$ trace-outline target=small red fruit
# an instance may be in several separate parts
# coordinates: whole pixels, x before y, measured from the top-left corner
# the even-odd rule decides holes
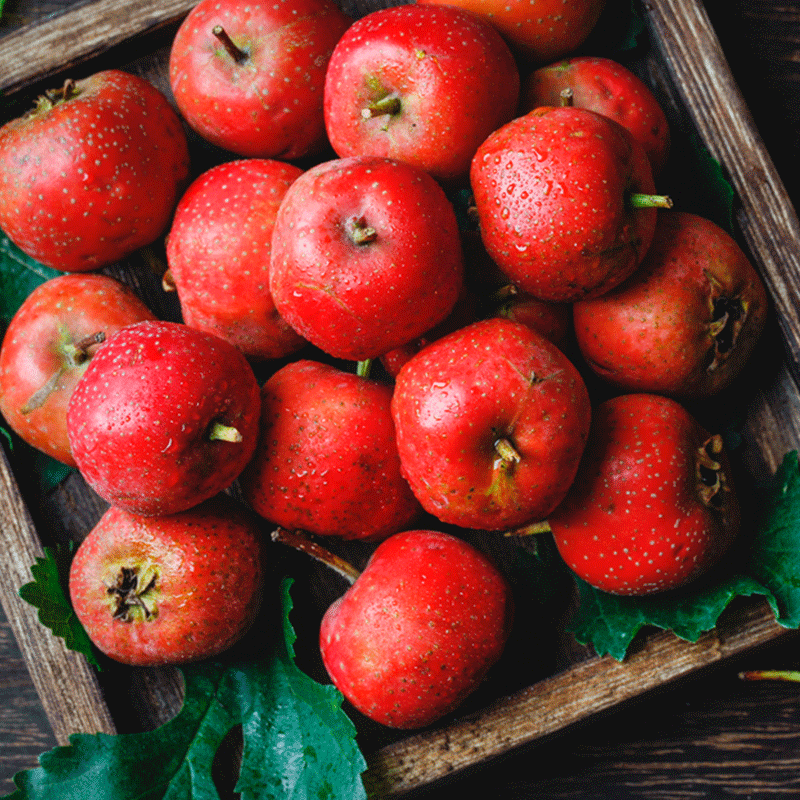
[[[475,529],[506,530],[544,519],[563,498],[574,478],[588,434],[591,413],[588,393],[580,374],[556,346],[528,327],[501,317],[471,324],[428,345],[404,365],[397,377],[392,405],[402,470],[424,509],[446,523]]]
[[[169,269],[164,285],[177,291],[184,322],[192,327],[212,333],[231,342],[254,362],[280,358],[298,350],[306,343],[277,312],[269,290],[269,268],[273,227],[279,205],[289,187],[302,173],[301,168],[280,161],[253,158],[223,163],[205,172],[192,183],[178,204],[165,246]]]
[[[367,566],[348,591],[328,608],[320,627],[320,646],[323,662],[334,684],[361,713],[383,725],[403,729],[427,726],[459,706],[477,687],[502,654],[512,624],[513,604],[510,588],[505,578],[483,553],[459,538],[435,531],[417,530],[396,534],[378,546]]]
[[[575,0],[567,4],[562,0],[416,0],[423,4],[452,5],[484,17],[493,24],[519,54],[530,61],[546,63],[571,53],[582,44],[594,28],[606,4],[604,0]]]
[[[668,156],[670,147],[670,131],[665,112],[647,85],[626,67],[611,59],[599,57],[583,56],[565,59],[535,70],[522,81],[520,110],[523,114],[542,106],[558,106],[566,102],[577,107],[586,108],[613,119],[627,129],[642,145],[650,160],[654,176],[660,173]],[[563,98],[564,91],[569,91],[569,100]]]
[[[248,630],[259,608],[263,583],[262,537],[256,516],[223,494],[188,511],[163,517],[143,517],[111,506],[77,549],[70,568],[69,589],[72,607],[93,643],[110,658],[126,664],[144,666],[185,663],[217,655],[232,646]]]
[[[577,575],[596,589],[620,595],[646,595],[687,585],[717,563],[736,537],[739,527],[739,509],[721,436],[709,434],[676,400],[649,394],[628,394],[602,402],[595,410],[590,438],[581,467],[566,500],[547,518],[560,554]]]
[[[69,274],[50,279],[33,290],[14,315],[6,331],[0,351],[0,410],[9,426],[27,443],[67,465],[75,466],[68,439],[66,418],[69,399],[97,349],[116,332],[129,324],[155,318],[147,307],[129,287],[110,277],[100,274]]]
[[[140,77],[117,70],[106,70],[79,81],[67,81],[62,89],[45,94],[30,113],[0,128],[0,227],[17,246],[40,263],[67,272],[86,272],[117,261],[155,240],[166,228],[189,173],[188,147],[180,118],[160,91]]]
[[[714,395],[730,384],[747,363],[766,322],[769,298],[759,275],[735,240],[714,222],[693,214],[673,211],[660,213],[653,243],[638,270],[622,284],[601,297],[573,304],[576,340],[589,366],[608,382],[631,391],[662,393],[683,397]]]
[[[262,413],[261,434],[255,454],[239,480],[246,500],[261,516],[288,529],[302,529],[318,535],[364,539],[381,539],[408,526],[422,510],[401,473],[390,409],[391,386],[320,363],[301,359],[278,370],[262,387]]]
[[[618,284],[635,270],[650,245],[656,221],[656,209],[652,207],[654,187],[650,164],[642,147],[619,123],[586,109],[563,107],[542,107],[501,127],[480,146],[472,162],[471,179],[482,240],[492,260],[520,289],[539,299],[564,303],[600,295]],[[639,207],[642,197],[648,207]]]
[[[72,452],[81,474],[101,498],[136,514],[160,515],[181,512],[224,490],[236,479],[254,452],[259,428],[259,390],[252,368],[239,350],[223,339],[176,322],[147,321],[122,328],[99,350],[72,394],[67,411],[68,434]]]
[[[352,21],[332,0],[279,0],[273,3],[244,3],[237,0],[201,0],[190,12],[177,31],[170,51],[170,84],[178,107],[190,126],[211,143],[242,156],[292,160],[321,151],[326,143],[323,109],[325,72],[334,46]]]
[[[279,208],[273,233],[270,272],[270,290],[279,313],[306,339],[333,357],[357,361],[375,358],[425,333],[449,315],[462,288],[463,272],[461,244],[454,208],[437,182],[425,170],[391,159],[365,156],[331,160],[310,168],[297,179],[288,190]]]
[[[325,121],[330,141],[338,156],[370,155],[394,158],[415,165],[446,182],[467,176],[474,151],[490,133],[513,117],[518,104],[520,79],[514,57],[500,35],[488,21],[459,9],[408,4],[377,10],[355,22],[337,44],[330,61],[325,83]]]

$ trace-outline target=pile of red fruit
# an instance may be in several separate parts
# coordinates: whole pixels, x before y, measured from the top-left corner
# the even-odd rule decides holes
[[[380,10],[353,21],[329,0],[282,0],[274,5],[201,0],[173,39],[169,77],[176,107],[144,80],[116,70],[66,84],[0,130],[0,227],[26,254],[66,274],[36,288],[10,323],[0,353],[0,412],[21,438],[79,471],[110,508],[74,556],[70,582],[72,604],[93,641],[112,658],[138,665],[206,658],[232,645],[252,624],[264,585],[262,525],[327,537],[380,541],[369,565],[323,620],[319,647],[332,680],[362,713],[395,728],[426,725],[456,707],[501,656],[512,622],[511,589],[496,566],[458,536],[458,529],[525,535],[549,529],[568,567],[602,591],[637,596],[681,587],[715,564],[738,533],[738,505],[720,435],[704,430],[681,403],[720,392],[741,372],[764,325],[767,301],[760,278],[734,240],[714,223],[671,206],[655,189],[670,146],[668,121],[649,89],[628,69],[605,58],[571,57],[599,19],[602,0],[581,0],[528,20],[523,4],[432,0]],[[162,320],[101,269],[166,234],[164,289],[177,292],[183,322]],[[220,162],[190,182],[188,130],[220,148]],[[614,396],[593,406],[587,384],[589,374]],[[468,222],[459,221],[454,197],[470,190]],[[244,503],[225,492],[236,482]]]

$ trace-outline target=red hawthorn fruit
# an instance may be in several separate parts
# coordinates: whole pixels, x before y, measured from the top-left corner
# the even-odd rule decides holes
[[[579,47],[593,30],[606,4],[605,0],[576,0],[567,4],[562,0],[416,0],[422,4],[452,5],[481,16],[491,22],[518,53],[526,60],[538,63],[546,63],[566,55]]]
[[[44,94],[30,113],[7,123],[0,131],[0,227],[17,246],[40,263],[65,272],[84,272],[115,262],[155,240],[165,230],[189,173],[188,145],[180,119],[162,93],[142,78],[119,70],[107,70],[82,80],[67,81],[61,89]]]
[[[254,455],[239,479],[244,498],[265,519],[289,529],[302,529],[318,535],[355,539],[381,539],[408,526],[422,511],[401,472],[390,408],[391,386],[319,362],[301,360],[290,363],[273,374],[262,386],[261,435]]]
[[[599,590],[620,595],[646,595],[684,586],[712,568],[727,551],[738,533],[740,518],[738,502],[721,436],[709,434],[675,399],[644,393],[619,396],[598,404],[594,412],[591,433],[578,474],[565,500],[547,519],[558,549],[566,564],[583,580]]]
[[[53,278],[38,286],[25,300],[9,323],[0,350],[0,411],[8,424],[24,441],[65,464],[75,466],[68,439],[66,419],[69,398],[93,356],[108,338],[127,325],[155,317],[131,289],[113,278],[100,274],[69,274]]]
[[[431,343],[403,365],[396,379],[392,408],[403,472],[424,509],[445,523],[485,530],[510,530],[544,519],[564,497],[576,473],[589,430],[591,410],[587,389],[577,370],[554,344],[528,327],[501,317],[476,322]]]
[[[514,117],[519,98],[519,71],[510,49],[489,21],[456,8],[407,4],[376,10],[354,23],[337,44],[327,69],[325,89],[325,122],[331,144],[339,156],[372,155],[398,159],[424,169],[440,181],[451,181],[466,178],[474,151],[491,132]]]
[[[233,161],[212,167],[193,182],[179,201],[166,244],[168,268],[164,287],[177,290],[184,322],[192,327],[215,334],[231,342],[254,362],[280,358],[299,350],[306,342],[278,314],[269,289],[269,268],[273,227],[279,205],[288,188],[302,172],[299,167],[275,160],[253,158]]]
[[[189,13],[175,34],[170,53],[170,83],[177,105],[190,127],[211,143],[241,156],[291,160],[321,152],[327,143],[323,109],[326,68],[336,43],[352,21],[333,0],[278,0],[268,3],[244,3],[237,0],[200,0]]]
[[[367,156],[354,156],[320,163],[304,172],[287,191],[278,210],[272,240],[269,287],[278,312],[303,337],[332,357],[358,361],[375,358],[424,334],[450,315],[463,285],[463,258],[455,210],[441,186],[423,169],[392,159]]]
[[[654,176],[660,174],[669,153],[671,135],[665,112],[647,85],[626,67],[608,58],[583,56],[564,59],[537,69],[523,79],[519,111],[522,115],[541,106],[557,106],[566,103],[582,108],[587,108],[615,120],[629,131],[642,145],[650,160]],[[562,94],[566,89],[571,93],[566,100]]]
[[[427,726],[456,708],[474,691],[502,654],[513,622],[513,599],[510,586],[496,566],[477,548],[452,535],[430,530],[416,530],[399,533],[382,542],[347,593],[330,605],[321,623],[319,640],[323,662],[334,684],[361,713],[381,724],[402,730]]]
[[[253,370],[243,354],[226,340],[183,324],[158,320],[131,324],[109,339],[93,359],[71,396],[66,414],[69,441],[77,466],[87,483],[106,501],[137,514],[160,515],[181,512],[224,490],[238,477],[255,450],[259,427],[259,390]]]
[[[69,590],[72,607],[93,643],[112,659],[129,665],[148,666],[183,663],[211,657],[231,647],[249,628],[259,609],[263,582],[263,540],[257,516],[225,495],[219,495],[188,511],[166,516],[141,516],[111,506],[77,549],[70,568]]]
[[[619,123],[587,109],[571,107],[541,107],[493,132],[476,152],[471,169],[471,182],[482,240],[490,257],[519,289],[539,299],[557,302],[571,302],[602,294],[624,280],[636,269],[651,243],[656,221],[653,178],[649,160],[641,145]]]
[[[759,275],[735,240],[714,222],[683,211],[660,212],[653,242],[638,270],[622,284],[601,297],[575,303],[572,310],[577,343],[591,369],[613,385],[632,391],[662,393],[681,397],[714,395],[729,385],[747,363],[765,325],[769,298]]]

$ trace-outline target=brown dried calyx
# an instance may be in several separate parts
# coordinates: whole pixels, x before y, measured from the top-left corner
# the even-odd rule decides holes
[[[726,477],[721,463],[718,459],[723,449],[723,441],[721,435],[715,434],[705,441],[697,451],[696,470],[696,475],[698,491],[701,500],[706,506],[721,508],[724,502],[724,493],[727,489]]]
[[[158,586],[157,588],[158,573],[154,567],[141,568],[122,566],[111,585],[106,585],[106,592],[110,601],[113,618],[126,622],[132,622],[136,620],[150,621],[157,616],[157,604]]]

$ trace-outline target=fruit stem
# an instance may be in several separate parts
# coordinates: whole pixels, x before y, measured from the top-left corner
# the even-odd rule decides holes
[[[362,245],[370,243],[376,240],[378,235],[376,229],[368,225],[365,218],[362,215],[361,217],[349,220],[347,224],[347,232],[352,242],[357,245]]]
[[[177,286],[173,275],[168,268],[163,274],[161,283],[163,291],[168,292],[173,292],[177,290]]]
[[[740,679],[747,680],[778,680],[794,682],[800,682],[800,671],[790,670],[757,670],[753,671],[746,671],[739,674]]]
[[[62,345],[62,349],[65,359],[64,365],[54,372],[50,377],[25,403],[20,410],[23,415],[27,414],[43,406],[52,393],[56,390],[64,374],[68,371],[84,363],[88,357],[88,348],[95,344],[99,344],[105,341],[105,331],[98,331],[83,338],[77,343],[68,342]]]
[[[212,423],[209,432],[209,439],[212,441],[222,441],[235,443],[244,440],[241,434],[236,428],[224,424],[218,421]]]
[[[368,378],[370,374],[373,361],[372,359],[367,359],[357,362],[356,374],[361,377]]]
[[[560,103],[561,107],[572,107],[574,103],[574,91],[568,87],[561,90],[560,95]]]
[[[494,441],[494,448],[505,464],[510,465],[513,463],[518,463],[521,461],[521,457],[509,440],[501,437]]]
[[[281,543],[290,546],[299,551],[305,553],[321,563],[325,564],[347,580],[352,586],[361,573],[353,565],[310,539],[304,531],[296,530],[288,530],[279,526],[271,534],[272,541]]]
[[[504,535],[509,537],[513,536],[524,537],[553,532],[547,520],[541,521],[530,523],[522,527],[511,530],[506,532]]]
[[[673,201],[669,196],[663,195],[655,195],[639,193],[631,193],[629,196],[629,203],[632,208],[649,208],[653,207],[660,208],[666,208],[668,209],[673,207]]]
[[[248,54],[236,45],[225,30],[221,25],[216,25],[212,30],[212,34],[221,42],[227,52],[237,64],[241,64],[248,58]]]
[[[367,119],[388,115],[395,115],[400,112],[402,105],[400,99],[394,95],[386,95],[386,96],[361,109],[361,114],[362,118]]]

